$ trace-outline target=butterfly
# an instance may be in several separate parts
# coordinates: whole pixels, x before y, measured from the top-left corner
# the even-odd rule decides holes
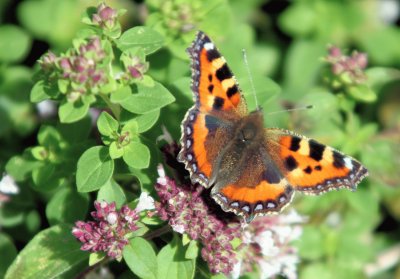
[[[181,148],[177,160],[183,163],[190,174],[191,181],[211,189],[211,195],[224,211],[233,212],[249,221],[257,216],[280,212],[284,207],[290,203],[296,191],[312,195],[318,195],[333,190],[345,188],[355,191],[358,183],[369,174],[367,169],[356,160],[332,148],[314,140],[287,130],[275,128],[264,128],[264,118],[261,108],[249,113],[245,100],[233,75],[224,58],[207,35],[199,31],[192,45],[188,50],[192,63],[192,89],[195,104],[188,110],[181,126]]]

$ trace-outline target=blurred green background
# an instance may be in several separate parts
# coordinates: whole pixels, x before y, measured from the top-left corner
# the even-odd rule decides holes
[[[115,0],[107,3],[115,8],[124,8],[128,11],[122,18],[124,27],[129,28],[136,25],[146,25],[153,28],[165,37],[165,47],[149,57],[150,67],[149,74],[171,90],[178,100],[166,109],[160,122],[167,126],[175,139],[179,138],[180,120],[192,101],[189,86],[189,60],[184,50],[190,45],[196,30],[203,30],[214,39],[236,76],[251,109],[255,108],[251,93],[251,87],[240,50],[246,49],[257,95],[266,114],[266,126],[286,128],[319,140],[359,159],[369,170],[370,175],[354,194],[347,191],[332,192],[319,197],[297,197],[292,206],[310,219],[298,244],[301,260],[299,278],[400,278],[400,19],[400,3],[394,0],[300,0],[294,1],[226,0],[157,0],[141,1]],[[86,7],[99,5],[99,1],[20,0],[1,0],[0,8],[0,172],[4,171],[8,160],[28,147],[36,144],[36,136],[43,119],[39,114],[40,108],[30,102],[29,96],[37,60],[49,49],[57,53],[64,52],[82,27],[81,16]],[[43,215],[47,199],[26,192],[0,208],[0,251],[6,251],[6,256],[0,262],[0,278],[16,255],[37,232],[49,226]],[[336,45],[349,54],[354,50],[368,54],[367,81],[361,86],[346,85],[335,86],[329,73],[330,68],[322,59],[327,55],[327,45]],[[313,105],[314,109],[289,113],[267,114],[284,109],[306,106]]]

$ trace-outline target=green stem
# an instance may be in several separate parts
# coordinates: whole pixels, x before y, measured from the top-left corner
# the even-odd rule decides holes
[[[119,121],[120,117],[121,109],[119,104],[115,104],[111,102],[107,95],[101,94],[99,94],[100,96],[104,101],[110,109],[116,119]]]

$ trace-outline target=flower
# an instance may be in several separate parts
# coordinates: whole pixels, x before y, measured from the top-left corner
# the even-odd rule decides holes
[[[50,118],[56,115],[57,113],[57,109],[56,104],[54,101],[50,100],[44,100],[36,104],[36,108],[38,113],[41,118],[46,119]]]
[[[137,212],[140,212],[146,210],[154,210],[155,208],[154,199],[146,192],[142,192],[139,198],[139,201],[136,207]]]
[[[56,62],[56,56],[53,52],[49,51],[45,54],[44,54],[38,62],[41,67],[44,71],[49,71],[53,70]]]
[[[10,175],[6,174],[5,173],[0,181],[0,192],[4,194],[11,195],[9,194],[14,195],[19,193],[19,188],[14,179]]]
[[[179,187],[173,180],[166,176],[163,168],[159,165],[158,170],[159,176],[155,188],[160,198],[160,202],[156,203],[156,209],[161,219],[168,221],[175,232],[187,234],[192,240],[200,240],[203,245],[201,252],[202,257],[208,264],[211,272],[228,274],[232,272],[233,268],[237,261],[236,257],[236,253],[233,248],[232,241],[236,238],[240,238],[240,223],[236,222],[226,223],[220,219],[212,212],[212,208],[208,206],[202,195],[204,188],[199,185],[192,187],[189,185]]]
[[[291,245],[293,241],[300,238],[302,231],[301,224],[305,222],[306,218],[302,217],[296,211],[292,210],[285,214],[270,216],[259,217],[254,220],[244,229],[242,238],[244,245],[241,246],[239,261],[240,269],[242,274],[247,271],[253,271],[254,267],[260,272],[260,278],[269,278],[280,274],[290,279],[297,278],[296,271],[296,266],[299,261],[297,250]]]
[[[334,75],[343,77],[348,76],[351,82],[356,83],[361,83],[365,81],[366,77],[364,71],[366,69],[368,62],[367,54],[354,51],[351,56],[345,56],[339,48],[335,46],[331,46],[328,50],[328,55],[325,59],[325,61],[331,64],[331,70]]]
[[[127,68],[131,76],[132,77],[136,79],[141,79],[143,78],[143,74],[147,71],[149,67],[149,63],[144,61],[142,61],[139,57],[135,56],[131,58],[130,65],[127,66]]]
[[[63,78],[69,79],[71,82],[75,83],[85,90],[104,84],[106,80],[104,71],[99,64],[101,63],[105,56],[105,52],[102,48],[100,38],[95,36],[90,39],[86,44],[82,44],[79,48],[79,51],[72,51],[69,55],[59,58],[58,65],[62,72],[61,74]]]
[[[115,202],[109,203],[105,201],[95,201],[94,205],[96,210],[91,213],[91,214],[95,221],[91,221],[85,222],[81,221],[77,221],[71,233],[82,243],[81,250],[86,251],[97,252],[101,251],[106,253],[110,257],[119,260],[122,258],[122,251],[124,246],[128,244],[128,234],[139,229],[136,224],[139,218],[136,210],[132,210],[126,204],[118,211],[116,208]]]
[[[92,20],[93,24],[97,25],[103,28],[111,29],[115,26],[118,14],[117,10],[113,9],[105,4],[106,3],[101,3],[97,8],[97,13],[93,14],[92,16]]]

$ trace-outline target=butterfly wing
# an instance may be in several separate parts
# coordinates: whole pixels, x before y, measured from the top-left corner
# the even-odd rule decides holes
[[[222,181],[216,183],[212,190],[212,196],[221,206],[225,211],[231,211],[238,215],[245,217],[246,220],[250,221],[256,216],[279,212],[292,200],[294,190],[274,162],[267,149],[263,144],[259,144],[256,148],[247,150],[239,160],[235,161],[236,168],[233,172],[240,176],[232,178],[233,182]]]
[[[368,175],[367,169],[356,160],[328,146],[322,144],[314,140],[296,134],[286,130],[278,129],[266,129],[266,144],[268,151],[274,162],[281,172],[286,178],[288,182],[296,190],[312,195],[318,195],[328,191],[335,190],[342,188],[347,188],[351,190],[355,190],[357,185],[362,179]]]
[[[190,174],[192,182],[200,182],[203,186],[208,187],[213,165],[218,155],[218,151],[228,143],[232,135],[232,127],[234,122],[247,113],[247,108],[245,102],[235,79],[225,60],[208,37],[203,32],[198,32],[197,37],[188,51],[192,61],[192,84],[191,88],[193,92],[195,104],[187,113],[182,123],[182,133],[181,142],[182,148],[178,156],[178,160],[184,163]]]

